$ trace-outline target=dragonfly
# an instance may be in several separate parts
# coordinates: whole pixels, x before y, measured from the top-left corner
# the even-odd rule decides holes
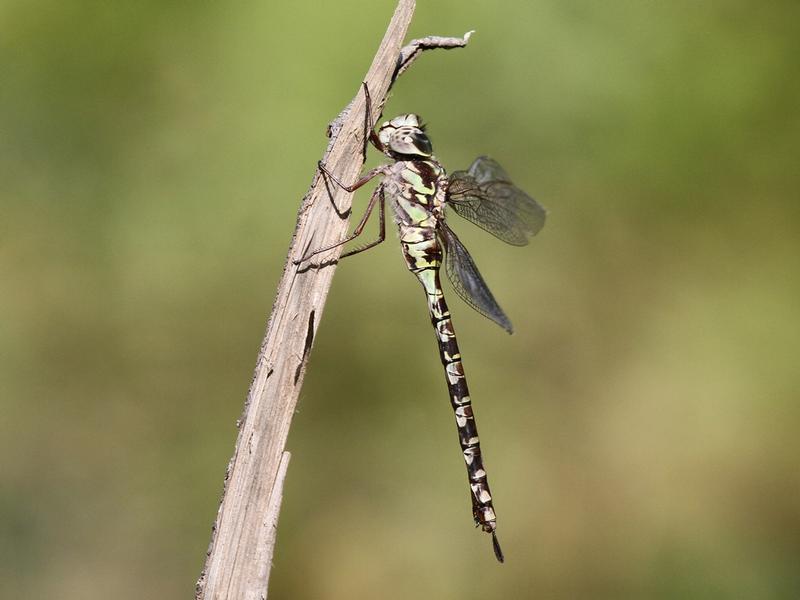
[[[455,291],[468,305],[512,334],[512,324],[493,296],[468,251],[447,224],[446,213],[449,209],[507,243],[518,246],[525,245],[544,226],[546,211],[540,204],[516,186],[498,163],[487,156],[478,157],[467,170],[454,171],[449,176],[433,154],[432,144],[421,118],[415,114],[403,114],[383,123],[376,133],[371,127],[369,96],[367,86],[367,139],[393,162],[373,168],[353,184],[344,184],[320,162],[319,169],[341,188],[352,193],[376,177],[383,177],[372,195],[363,216],[351,235],[335,244],[308,252],[297,264],[351,241],[361,234],[377,204],[379,211],[379,234],[378,239],[342,254],[340,259],[369,249],[385,241],[385,204],[388,197],[393,212],[406,265],[423,287],[445,374],[451,406],[454,412],[460,446],[468,476],[474,525],[492,536],[494,554],[499,562],[504,562],[504,556],[496,535],[497,520],[482,454],[474,413],[457,339],[440,279],[442,263]]]

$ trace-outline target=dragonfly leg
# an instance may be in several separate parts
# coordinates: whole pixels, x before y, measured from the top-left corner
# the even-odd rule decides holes
[[[371,98],[368,86],[366,82],[362,82],[365,98],[365,118],[364,141],[363,151],[364,161],[366,161],[367,141],[371,142],[376,149],[382,153],[385,153],[385,147],[381,142],[373,127],[372,110],[372,105]]]
[[[362,149],[363,161],[366,162],[367,141],[371,142],[376,149],[383,153],[386,149],[373,129],[372,120],[372,105],[371,98],[368,86],[366,82],[362,82],[365,99],[364,144]],[[380,174],[385,174],[386,170],[386,166],[380,166],[370,170],[361,178],[351,185],[346,185],[339,180],[336,176],[331,173],[323,163],[319,160],[318,167],[323,173],[340,187],[347,191],[352,192],[363,186],[374,177]]]
[[[381,185],[377,190],[380,196],[379,203],[379,235],[377,239],[369,243],[344,253],[339,257],[342,259],[359,253],[365,251],[378,245],[385,240],[385,201],[383,189]]]
[[[372,138],[371,137],[373,130],[371,110],[371,99],[368,86],[366,82],[362,80],[362,85],[365,97],[365,111],[363,135],[362,157],[362,161],[366,163],[367,157],[368,140]]]
[[[387,165],[382,165],[374,168],[369,171],[362,177],[354,183],[350,185],[345,184],[329,171],[322,161],[318,161],[318,167],[328,179],[329,178],[341,188],[349,192],[354,192],[375,177],[386,173],[387,169]]]
[[[316,255],[336,248],[349,242],[360,236],[376,204],[380,199],[380,213],[381,231],[379,240],[375,241],[360,249],[346,253],[344,256],[348,256],[372,247],[385,240],[385,223],[383,193],[383,186],[378,186],[373,193],[363,216],[351,235],[340,241],[331,245],[306,253],[301,259],[292,261],[296,266]]]

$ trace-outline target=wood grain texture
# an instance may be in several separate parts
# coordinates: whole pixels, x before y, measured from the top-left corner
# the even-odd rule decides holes
[[[197,600],[226,599],[260,600],[266,598],[284,482],[289,459],[285,444],[303,380],[305,370],[342,246],[321,254],[310,264],[294,265],[310,249],[330,246],[345,237],[348,227],[352,193],[330,184],[317,170],[309,190],[301,203],[295,230],[241,419],[235,450],[227,468],[222,498],[215,522],[204,568],[196,585]],[[372,101],[372,121],[377,119],[393,82],[423,50],[439,47],[448,48],[465,46],[468,38],[423,38],[401,48],[415,8],[415,0],[400,0],[365,79]],[[365,97],[360,84],[353,100],[329,126],[330,142],[323,158],[326,167],[343,181],[351,182],[357,179],[364,163]]]

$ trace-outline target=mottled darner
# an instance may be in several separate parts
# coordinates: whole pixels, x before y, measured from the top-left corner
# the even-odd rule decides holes
[[[473,515],[476,525],[492,536],[494,552],[501,563],[504,559],[496,534],[496,518],[466,380],[453,326],[440,281],[439,271],[442,262],[455,290],[470,306],[511,333],[512,325],[486,285],[469,253],[446,223],[444,211],[447,207],[511,245],[525,245],[544,225],[546,213],[542,206],[512,183],[505,171],[492,159],[484,156],[477,158],[467,170],[456,171],[448,175],[433,155],[431,142],[419,117],[414,114],[405,114],[383,123],[377,133],[369,127],[368,137],[374,146],[395,162],[373,168],[351,186],[342,183],[320,163],[321,171],[339,186],[353,192],[378,175],[384,177],[371,197],[364,215],[350,236],[336,244],[307,253],[298,263],[350,241],[361,234],[370,215],[377,203],[380,217],[378,240],[340,255],[346,257],[375,246],[385,240],[385,200],[388,196],[398,228],[400,240],[407,267],[420,280],[426,295],[431,321],[435,330],[470,486]],[[367,96],[367,119],[371,124],[369,95],[365,85]]]

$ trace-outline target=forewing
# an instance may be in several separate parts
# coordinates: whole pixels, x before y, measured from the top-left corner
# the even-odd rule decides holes
[[[502,167],[492,159],[484,156],[476,159],[467,171],[455,171],[448,177],[449,181],[446,202],[458,214],[511,245],[523,245],[544,226],[546,211],[541,205],[512,183]]]
[[[495,322],[508,332],[512,334],[512,324],[498,304],[479,272],[473,260],[464,246],[448,226],[442,222],[438,229],[439,236],[445,250],[445,270],[457,294],[475,310]]]

